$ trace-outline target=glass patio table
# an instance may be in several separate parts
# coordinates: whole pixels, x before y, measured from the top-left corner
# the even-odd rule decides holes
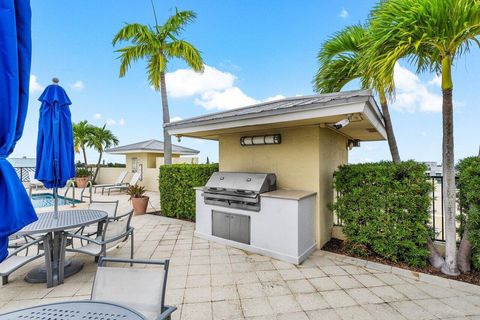
[[[63,283],[65,277],[68,277],[79,272],[83,267],[83,262],[76,260],[65,261],[66,243],[66,239],[64,235],[65,230],[78,228],[96,223],[99,223],[99,228],[101,228],[103,222],[107,219],[108,215],[106,212],[97,210],[68,210],[64,211],[59,211],[56,216],[54,212],[42,213],[38,214],[38,219],[15,234],[22,236],[25,235],[46,234],[46,239],[44,244],[45,256],[45,266],[41,266],[33,269],[26,275],[25,280],[32,283],[47,283],[47,287],[52,287],[57,285]]]
[[[121,320],[142,320],[146,319],[143,315],[125,306],[120,305],[108,302],[96,301],[68,301],[26,308],[24,309],[10,312],[0,315],[0,320],[29,319],[48,319],[52,320],[77,319],[98,319]]]

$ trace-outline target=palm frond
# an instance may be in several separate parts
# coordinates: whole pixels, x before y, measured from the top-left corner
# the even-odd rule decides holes
[[[178,58],[184,60],[194,71],[199,72],[203,71],[204,66],[202,57],[201,56],[201,52],[195,48],[192,44],[186,41],[182,40],[177,40],[168,44],[165,49],[166,54],[170,57]]]
[[[341,54],[345,55],[347,54],[351,55],[355,55],[359,53],[361,49],[360,45],[364,42],[367,35],[367,30],[361,25],[352,25],[354,26],[349,26],[342,30],[337,32],[326,41],[322,45],[317,57],[320,64],[326,63],[337,55]]]
[[[146,25],[135,23],[127,24],[117,32],[112,41],[112,45],[114,46],[120,41],[129,41],[138,44],[144,44],[151,43],[155,38],[155,33],[151,29],[151,28]]]
[[[196,12],[188,10],[184,11],[178,11],[178,9],[175,9],[175,14],[169,17],[162,27],[160,27],[159,33],[163,35],[163,37],[167,37],[169,34],[174,36],[179,35],[186,25],[192,22],[196,19]]]
[[[137,45],[127,46],[117,50],[115,51],[121,54],[118,58],[122,61],[121,62],[119,76],[124,77],[132,62],[135,62],[141,59],[149,56],[155,48],[150,45]]]
[[[158,53],[158,54],[151,55],[148,61],[147,68],[148,78],[150,83],[154,88],[158,92],[161,88],[161,73],[166,72],[167,58],[162,55],[163,54]]]
[[[316,75],[314,81],[314,88],[317,93],[325,93],[338,92],[349,82],[357,78],[363,77],[358,67],[358,57],[345,56],[339,55],[339,56],[322,65]]]

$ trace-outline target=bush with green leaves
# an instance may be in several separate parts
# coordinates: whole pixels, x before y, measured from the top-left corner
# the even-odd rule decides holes
[[[195,220],[195,192],[194,187],[204,186],[212,174],[218,170],[218,164],[175,164],[171,165],[164,165],[160,167],[159,187],[160,193],[162,214],[166,216],[171,217],[191,220]]]
[[[80,178],[89,177],[91,176],[91,172],[88,169],[80,167],[78,168],[76,168],[75,175],[75,177]]]
[[[466,226],[468,230],[468,239],[472,246],[472,263],[474,268],[480,270],[480,157],[467,157],[469,158],[462,159],[457,166],[458,178],[457,188],[459,189],[458,196],[459,202],[463,212],[461,216],[462,223],[466,221]],[[463,234],[463,228],[460,228],[460,233]]]
[[[394,262],[402,261],[414,266],[425,266],[428,257],[427,240],[431,234],[428,226],[431,184],[426,178],[426,166],[412,161],[397,163],[387,162],[345,165],[341,166],[335,173],[334,185],[338,194],[336,201],[332,206],[343,223],[343,231],[347,239],[347,248],[353,253],[365,255],[371,252]]]

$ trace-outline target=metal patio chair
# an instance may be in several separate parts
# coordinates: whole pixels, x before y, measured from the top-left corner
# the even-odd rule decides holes
[[[101,257],[98,266],[92,289],[91,300],[109,301],[127,306],[141,313],[148,319],[153,319],[157,320],[166,319],[170,319],[171,314],[176,310],[176,307],[165,306],[166,285],[169,267],[169,260],[158,261],[152,260],[138,260],[124,259]],[[160,268],[124,268],[120,265],[126,263],[132,264],[156,265]],[[116,267],[112,267],[113,263],[121,266]]]
[[[122,242],[127,241],[130,236],[131,250],[130,258],[133,259],[134,243],[134,228],[130,226],[131,219],[133,215],[133,209],[130,212],[116,217],[109,217],[95,239],[90,237],[76,233],[65,232],[65,235],[67,239],[67,243],[71,244],[71,248],[67,248],[67,251],[82,253],[89,255],[94,256],[97,262],[99,257],[106,255],[107,252],[113,250]],[[81,246],[77,247],[73,247],[73,239],[81,239]],[[86,245],[83,245],[83,241],[85,241]]]
[[[28,263],[44,256],[44,253],[40,253],[38,250],[36,255],[19,255],[22,251],[26,251],[29,248],[34,245],[38,245],[45,240],[44,237],[43,237],[30,241],[23,245],[10,252],[8,256],[0,264],[0,276],[2,276],[2,284],[5,285],[8,283],[8,279],[9,275],[23,266]]]
[[[114,201],[93,201],[89,204],[88,209],[91,210],[98,210],[106,212],[108,214],[108,218],[112,218],[116,217],[119,201],[120,200]],[[99,229],[99,224],[94,224],[92,225],[86,226],[78,229],[75,233],[90,237],[91,237],[97,234]],[[81,240],[82,246],[83,244],[83,240]]]

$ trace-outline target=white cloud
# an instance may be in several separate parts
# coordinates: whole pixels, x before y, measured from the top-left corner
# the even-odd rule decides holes
[[[343,19],[345,19],[349,17],[349,15],[348,11],[344,8],[343,7],[339,15],[339,17],[341,17]]]
[[[208,110],[214,109],[223,110],[228,110],[250,105],[258,102],[258,101],[246,95],[242,90],[237,87],[232,87],[222,91],[209,91],[202,94],[200,98],[195,98],[195,104],[199,105],[203,107]]]
[[[198,73],[190,69],[180,69],[166,74],[167,89],[170,96],[174,97],[187,97],[204,93],[208,91],[213,91],[224,90],[233,86],[236,77],[232,74],[228,72],[223,72],[207,65],[206,64],[203,73]]]
[[[269,102],[278,100],[285,99],[286,97],[280,94],[277,94],[277,95],[270,97],[269,96],[266,100],[265,98],[265,102]]]
[[[93,116],[93,118],[97,120],[102,119],[102,114],[98,113],[95,113]]]
[[[78,91],[82,91],[85,87],[84,83],[83,82],[83,81],[78,80],[69,86],[71,87],[71,88]]]
[[[115,125],[117,123],[116,120],[109,118],[108,120],[107,118],[106,124],[109,125]]]
[[[31,94],[36,92],[40,92],[44,90],[44,87],[38,82],[37,77],[36,75],[31,74],[30,77],[30,82],[29,93]]]
[[[441,88],[441,84],[442,80],[441,76],[437,75],[435,75],[434,78],[433,78],[427,83],[430,85],[436,86],[440,88]]]
[[[178,116],[175,116],[171,118],[170,121],[171,122],[182,121],[180,120],[184,119]]]
[[[122,118],[118,121],[119,125],[123,126],[125,123],[125,119]]]
[[[418,76],[409,70],[401,66],[397,62],[394,72],[394,77],[396,88],[396,99],[392,107],[399,111],[414,112],[418,111],[425,112],[440,112],[442,108],[442,98],[440,94],[430,91],[427,85],[420,80]],[[435,79],[429,82],[436,83]]]

